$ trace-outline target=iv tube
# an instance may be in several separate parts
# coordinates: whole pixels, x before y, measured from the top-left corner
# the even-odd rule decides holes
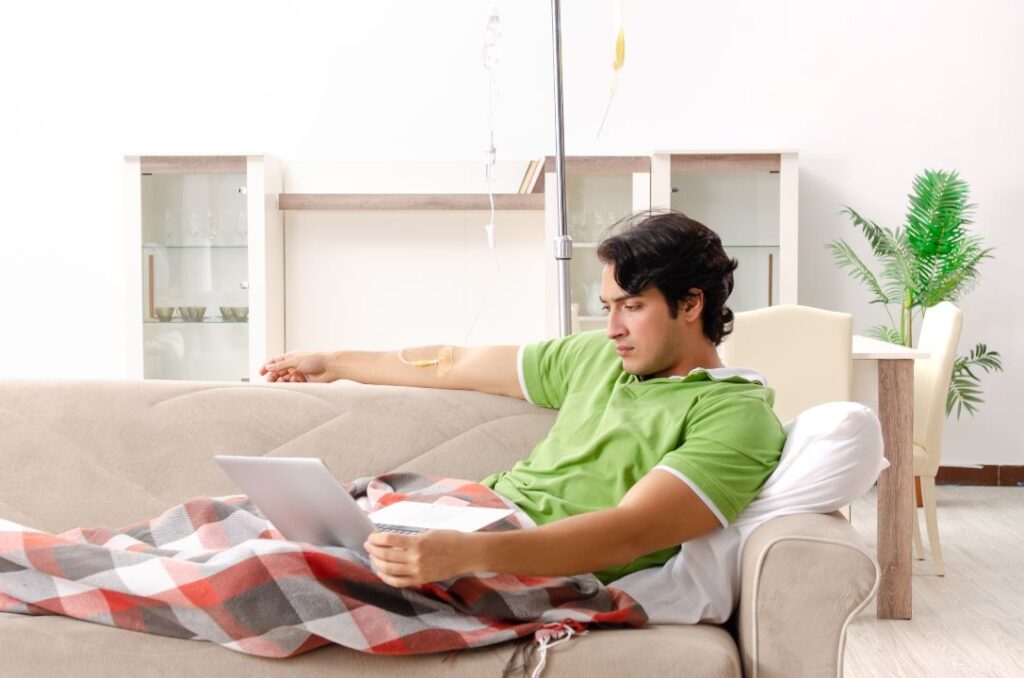
[[[495,71],[501,60],[501,31],[497,5],[495,4],[492,8],[486,27],[483,48],[483,65],[488,74],[488,111],[489,145],[486,152],[485,161],[485,179],[489,196],[490,206],[489,222],[485,226],[489,249],[494,249],[494,238],[495,216],[493,183],[494,177],[494,167],[496,160],[496,149],[494,143],[494,102],[498,95],[496,82]]]
[[[494,277],[486,293],[482,297],[465,336],[466,341],[475,327],[487,297],[491,294],[500,279],[500,265],[495,248],[494,234],[495,226],[495,208],[493,183],[496,158],[496,150],[494,142],[494,105],[499,96],[496,79],[496,69],[501,60],[501,33],[500,20],[497,3],[492,6],[487,23],[482,53],[484,67],[488,76],[488,118],[489,144],[485,153],[485,180],[488,192],[490,206],[489,221],[484,225],[488,247],[491,251],[494,268]]]

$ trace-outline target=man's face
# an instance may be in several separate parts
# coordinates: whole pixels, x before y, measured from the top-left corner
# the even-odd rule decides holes
[[[681,312],[676,319],[670,316],[666,300],[660,290],[652,286],[638,296],[630,296],[617,285],[614,275],[614,265],[606,264],[602,272],[601,295],[602,304],[609,314],[605,334],[615,343],[625,371],[632,374],[651,377],[670,376],[669,372],[679,361],[684,345],[684,318]]]

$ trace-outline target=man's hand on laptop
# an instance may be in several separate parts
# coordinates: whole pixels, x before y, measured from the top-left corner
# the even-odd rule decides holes
[[[377,576],[387,584],[400,588],[420,585],[443,580],[473,571],[469,551],[474,534],[448,530],[429,530],[418,534],[408,535],[385,532],[372,532],[364,545],[376,570]]]
[[[265,375],[268,382],[326,382],[333,381],[335,377],[330,372],[328,368],[328,357],[327,353],[311,352],[291,352],[271,358],[260,369],[260,375]]]

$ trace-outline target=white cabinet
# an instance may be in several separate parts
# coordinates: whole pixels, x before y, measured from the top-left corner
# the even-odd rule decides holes
[[[650,209],[651,181],[650,156],[578,156],[565,158],[566,184],[566,219],[568,231],[573,241],[573,253],[569,268],[570,294],[573,306],[573,332],[602,328],[606,322],[599,298],[602,266],[596,253],[598,243],[615,223],[637,211]],[[548,336],[558,336],[558,297],[556,265],[553,255],[553,244],[558,234],[556,181],[553,158],[547,158],[545,166],[545,254],[549,262],[546,286],[546,326]]]
[[[656,208],[673,208],[704,224],[719,234],[726,252],[740,263],[735,273],[735,288],[727,304],[735,313],[776,304],[796,304],[798,272],[798,168],[796,152],[715,153],[658,152],[652,155],[652,206]]]
[[[375,181],[364,180],[363,173],[326,172],[327,179],[309,184],[290,180],[294,188],[333,191],[328,193],[283,192],[280,164],[262,156],[235,157],[131,157],[126,159],[129,304],[128,349],[129,375],[142,378],[225,380],[253,379],[267,356],[284,351],[283,210],[295,212],[292,236],[301,240],[303,220],[320,228],[321,237],[336,224],[341,239],[349,226],[365,227],[356,216],[372,211],[378,223],[407,222],[410,232],[420,233],[422,225],[445,218],[444,213],[487,211],[492,199],[470,180],[478,165],[445,175],[407,167],[398,175],[391,168]],[[730,306],[735,312],[781,303],[797,303],[797,154],[792,152],[716,153],[658,152],[649,155],[568,157],[566,161],[566,222],[574,244],[569,270],[573,331],[601,329],[607,321],[599,300],[601,265],[595,253],[600,240],[620,219],[649,208],[675,208],[720,233],[726,251],[740,262]],[[501,248],[507,221],[530,230],[525,256],[536,263],[524,281],[507,272],[497,285],[543,293],[542,317],[523,311],[548,336],[558,336],[558,290],[553,244],[558,232],[553,158],[545,158],[541,182],[532,183],[533,170],[516,163],[502,174],[493,197],[495,209],[504,213],[498,239]],[[315,312],[337,324],[338,306],[319,297],[336,294],[308,275],[298,281],[308,288],[294,312],[293,332]],[[295,348],[338,344],[338,338],[310,340],[300,333]],[[205,307],[203,318],[183,317],[179,308]],[[229,315],[232,307],[248,308],[248,317]],[[381,193],[406,186],[420,193]],[[352,218],[330,217],[334,211],[354,213]],[[395,303],[407,303],[407,293],[395,294]],[[500,304],[501,296],[488,295],[487,304]],[[455,245],[466,248],[464,235]],[[446,193],[451,188],[474,192]]]
[[[573,305],[573,332],[602,328],[606,321],[599,299],[601,267],[595,248],[610,227],[620,219],[639,210],[670,208],[682,212],[720,234],[726,252],[738,261],[734,290],[727,304],[735,313],[780,303],[797,304],[798,228],[798,169],[796,152],[707,153],[681,152],[657,152],[649,156],[566,157],[566,218],[568,231],[573,240],[573,255],[570,265],[570,294]],[[553,243],[558,234],[554,163],[549,157],[545,169],[545,255],[549,262],[546,286],[546,327],[548,336],[558,336],[558,298],[556,264],[553,258]]]
[[[125,158],[126,256],[128,298],[127,357],[129,378],[246,381],[257,378],[260,366],[269,355],[284,351],[283,222],[276,202],[281,191],[281,170],[278,161],[262,156],[130,156]]]

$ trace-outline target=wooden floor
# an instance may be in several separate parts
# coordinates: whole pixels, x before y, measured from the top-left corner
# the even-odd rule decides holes
[[[925,548],[925,560],[913,564],[913,619],[909,621],[881,621],[876,618],[874,601],[850,624],[845,657],[846,678],[979,676],[1024,677],[1024,488],[941,486],[937,488],[938,519],[946,576],[933,576],[923,512],[919,515]],[[876,544],[875,492],[853,504],[853,524],[873,552]]]

